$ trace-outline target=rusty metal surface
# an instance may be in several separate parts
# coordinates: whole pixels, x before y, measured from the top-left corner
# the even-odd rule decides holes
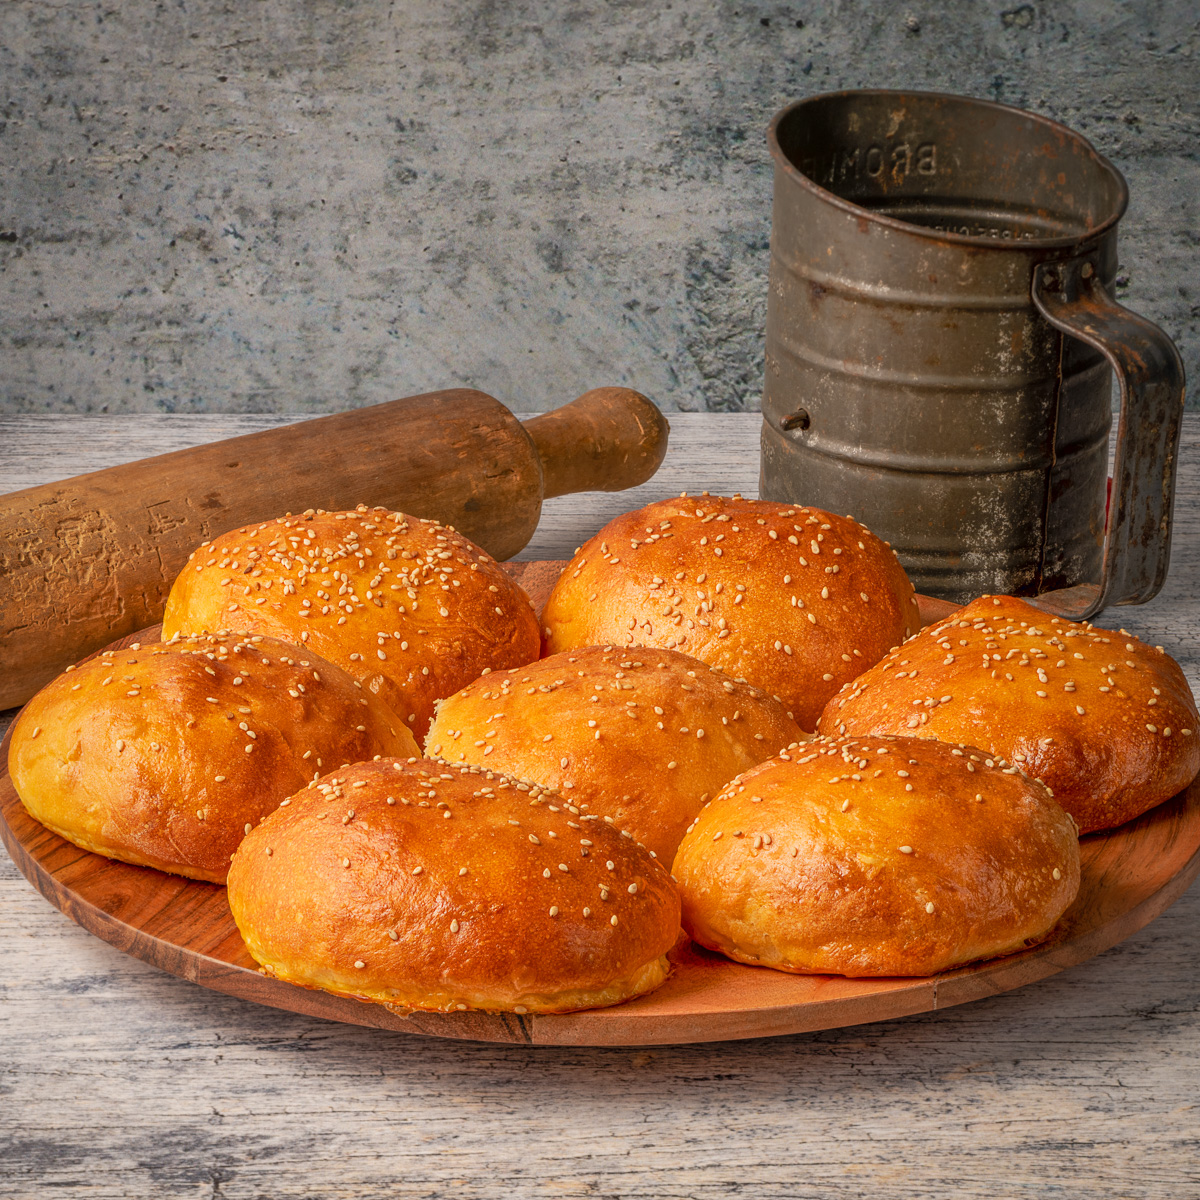
[[[1158,593],[1168,573],[1177,461],[1185,388],[1183,363],[1174,345],[1156,325],[1112,302],[1099,279],[1095,261],[1085,258],[1062,264],[1039,264],[1031,294],[1039,310],[1054,327],[1103,353],[1114,367],[1121,391],[1120,417],[1112,475],[1112,493],[1103,551],[1103,569],[1100,581],[1061,592],[1052,592],[1038,599],[1039,606],[1073,619],[1093,614],[1109,603],[1143,603]]]
[[[1031,297],[1034,272],[1041,264],[1089,261],[1098,294],[1116,273],[1116,224],[1126,207],[1127,191],[1119,173],[1083,139],[1054,122],[1004,106],[930,93],[848,92],[802,100],[776,116],[768,138],[776,162],[762,446],[761,495],[851,513],[892,543],[919,590],[960,600],[986,592],[1040,593],[1100,582],[1104,558],[1112,363],[1124,371],[1128,356],[1076,335],[1069,321],[1050,322]],[[1130,560],[1107,590],[1108,602],[1145,598],[1156,589]],[[1144,527],[1145,489],[1128,495],[1129,520]],[[1174,471],[1164,441],[1158,452],[1158,473]],[[1117,561],[1129,539],[1110,540]]]

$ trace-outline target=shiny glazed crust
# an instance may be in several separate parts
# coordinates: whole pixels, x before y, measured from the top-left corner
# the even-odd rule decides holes
[[[476,763],[554,788],[608,818],[669,865],[684,831],[702,805],[735,776],[805,736],[777,701],[747,683],[739,683],[687,654],[651,648],[586,647],[505,672],[489,674],[442,702],[426,743],[429,753],[453,761]]]
[[[436,700],[453,693],[488,668],[507,668],[537,659],[539,648],[537,619],[524,592],[485,551],[448,527],[383,509],[361,506],[350,512],[313,511],[235,530],[199,547],[173,585],[164,614],[164,636],[213,630],[262,633],[306,646],[342,667],[384,698],[419,739],[427,731]]]
[[[706,495],[661,501],[615,519],[578,551],[553,590],[542,615],[545,653],[557,653],[588,645],[646,645],[684,651],[779,698],[802,729],[812,730],[827,699],[920,626],[914,591],[891,549],[857,522],[812,508]]]
[[[478,768],[414,759],[361,763],[331,774],[289,799],[243,841],[229,874],[231,912],[252,955],[275,977],[338,994],[409,1009],[557,1012],[615,1004],[654,988],[667,976],[665,956],[679,933],[679,899],[665,867],[603,822],[550,791]]]
[[[205,636],[108,652],[67,671],[36,695],[17,718],[10,747],[8,769],[29,814],[63,837],[87,850],[132,863],[215,883],[224,883],[231,855],[248,829],[319,772],[375,755],[417,753],[415,741],[393,713],[340,669],[308,651],[264,637]]]
[[[1046,784],[1084,833],[1118,826],[1180,792],[1200,771],[1200,716],[1182,670],[1171,657],[1127,634],[1054,618],[1015,597],[983,597],[904,644],[831,700],[821,718],[820,732],[830,735],[900,734],[976,744],[1009,759]]]
[[[1079,849],[1074,824],[1041,785],[975,749],[919,739],[820,739],[766,762],[730,784],[701,814],[681,844],[673,869],[683,894],[683,926],[700,943],[739,961],[799,973],[834,973],[853,977],[930,975],[971,961],[1017,951],[1044,938],[1074,898],[1079,888]]]

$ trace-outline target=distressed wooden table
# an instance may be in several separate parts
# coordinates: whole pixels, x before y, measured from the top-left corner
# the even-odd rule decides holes
[[[247,1004],[159,972],[85,933],[40,897],[4,858],[0,873],[0,1197],[216,1197],[277,1200],[358,1197],[559,1197],[754,1198],[1077,1196],[1200,1197],[1200,886],[1128,942],[1066,973],[991,1000],[893,1022],[781,1039],[635,1051],[458,1044],[340,1025]],[[268,427],[286,418],[245,416],[24,417],[0,417],[0,490],[11,490],[138,457]],[[671,451],[657,478],[633,492],[549,501],[528,558],[563,558],[613,514],[684,489],[755,494],[758,416],[673,414]],[[1173,653],[1200,689],[1199,416],[1186,419],[1172,572],[1163,593],[1147,607],[1113,610],[1105,617]]]

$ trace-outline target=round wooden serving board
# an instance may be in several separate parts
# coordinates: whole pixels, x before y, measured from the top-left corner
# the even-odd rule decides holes
[[[224,888],[118,862],[80,849],[33,821],[19,801],[7,770],[9,732],[0,746],[0,836],[19,869],[46,898],[84,928],[131,955],[195,983],[265,1005],[344,1022],[440,1037],[547,1045],[619,1046],[672,1044],[781,1035],[882,1020],[947,1007],[1019,987],[1087,960],[1149,923],[1185,892],[1200,870],[1200,782],[1132,823],[1082,840],[1082,881],[1079,896],[1047,941],[1026,951],[926,978],[856,980],[830,976],[801,976],[737,964],[682,941],[671,955],[675,970],[664,986],[646,997],[612,1008],[554,1016],[479,1013],[406,1013],[281,982],[260,974],[230,916]],[[509,564],[539,609],[562,563]],[[922,604],[926,620],[939,619],[954,607],[935,601]],[[113,644],[156,640],[155,630]]]

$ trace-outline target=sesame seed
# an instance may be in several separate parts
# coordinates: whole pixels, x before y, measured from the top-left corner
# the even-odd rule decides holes
[[[911,855],[913,852],[913,848],[908,845],[903,845],[898,848],[900,852],[907,855]]]
[[[1053,869],[1052,874],[1053,879],[1057,880],[1061,879],[1061,870],[1057,867]]]
[[[935,910],[935,905],[931,902],[927,902],[925,906],[925,911],[929,914],[933,914]]]
[[[610,923],[613,927],[618,925],[618,917],[614,914],[610,919]]]
[[[364,969],[366,965],[364,961],[360,960],[356,960],[354,964],[356,969]]]
[[[558,916],[560,909],[556,906],[551,906],[549,910],[549,916],[553,918]]]

